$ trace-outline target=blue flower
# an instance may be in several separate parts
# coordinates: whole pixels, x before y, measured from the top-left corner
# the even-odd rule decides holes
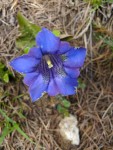
[[[29,92],[31,97],[33,101],[35,101],[41,97],[45,92],[49,94],[50,96],[54,96],[60,94],[64,95],[64,96],[68,95],[72,95],[76,93],[76,90],[75,90],[78,85],[77,79],[80,73],[80,69],[83,65],[86,55],[86,49],[81,47],[77,48],[71,47],[69,43],[68,42],[60,41],[60,38],[55,36],[52,32],[45,28],[44,28],[37,34],[36,39],[36,44],[37,46],[30,49],[29,53],[25,55],[23,55],[12,60],[10,64],[17,72],[25,74],[25,76],[23,81],[28,87],[29,85]]]

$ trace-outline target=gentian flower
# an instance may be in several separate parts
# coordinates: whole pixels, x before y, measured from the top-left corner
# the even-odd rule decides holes
[[[79,48],[75,48],[71,46],[68,42],[60,41],[60,38],[55,36],[52,32],[45,28],[44,28],[37,34],[36,39],[36,44],[37,46],[30,49],[29,53],[16,58],[11,61],[10,64],[16,71],[20,73],[25,74],[23,82],[28,86],[29,86],[29,92],[31,97],[33,101],[35,101],[41,97],[45,92],[49,94],[50,96],[54,96],[60,94],[65,96],[68,95],[72,95],[76,93],[76,90],[75,90],[78,85],[77,79],[80,73],[80,69],[83,65],[85,59],[86,53],[86,49],[81,47]]]

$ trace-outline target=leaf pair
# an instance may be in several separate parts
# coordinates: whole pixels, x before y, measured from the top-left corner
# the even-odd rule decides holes
[[[19,24],[20,36],[17,38],[16,43],[17,48],[23,49],[24,53],[28,53],[30,48],[35,46],[35,38],[38,33],[41,29],[40,27],[34,24],[29,22],[29,20],[28,20],[19,12],[17,15],[18,22]],[[64,40],[68,41],[72,39],[72,36],[66,35],[61,35],[61,39]],[[60,31],[58,30],[54,30],[52,31],[54,35],[59,37],[60,35]]]
[[[26,48],[30,49],[31,47],[35,46],[35,39],[36,35],[41,29],[40,27],[32,23],[31,23],[19,12],[17,15],[18,22],[19,24],[19,28],[21,35],[17,38],[16,42],[16,46],[21,49],[25,49]]]
[[[56,97],[60,100],[60,104],[57,105],[57,109],[59,113],[63,114],[65,116],[69,116],[69,110],[68,109],[70,108],[71,104],[68,100],[63,97],[59,96]]]

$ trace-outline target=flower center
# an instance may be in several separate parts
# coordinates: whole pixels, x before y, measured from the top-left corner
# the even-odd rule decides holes
[[[48,66],[48,68],[52,68],[53,66],[52,62],[49,55],[44,55],[46,56],[43,56]]]
[[[58,55],[50,54],[52,55],[44,55],[41,60],[37,68],[37,70],[41,73],[43,77],[45,82],[47,81],[47,83],[52,76],[54,78],[59,75],[63,77],[67,75],[66,74],[63,67],[63,63],[61,57]]]

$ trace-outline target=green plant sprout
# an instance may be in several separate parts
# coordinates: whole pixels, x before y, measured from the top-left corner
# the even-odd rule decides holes
[[[113,3],[113,0],[85,0],[83,1],[87,2],[91,4],[92,7],[93,5],[94,10],[97,10],[102,4],[107,3]]]
[[[35,144],[29,136],[19,127],[18,123],[13,120],[7,116],[7,114],[1,109],[0,108],[0,113],[4,118],[5,119],[3,123],[4,127],[2,133],[0,137],[0,146],[2,144],[6,136],[14,131],[15,131],[19,132],[22,136],[31,142]]]
[[[26,17],[25,17],[19,12],[18,11],[17,18],[19,25],[19,30],[21,34],[16,40],[16,44],[17,48],[22,49],[24,50],[22,51],[26,54],[28,53],[31,47],[35,46],[35,38],[37,34],[41,29],[40,27],[30,22],[29,21]],[[60,31],[58,30],[54,30],[52,31],[54,35],[59,36],[60,36]]]
[[[11,72],[12,71],[9,71],[5,65],[6,64],[4,64],[0,62],[0,79],[6,83],[10,82],[9,81],[9,78],[14,76],[12,74]]]
[[[69,116],[69,109],[71,105],[71,103],[65,98],[59,95],[57,97],[58,101],[59,99],[59,104],[57,105],[57,109],[59,113],[60,113],[64,116]]]
[[[78,88],[83,89],[84,90],[86,86],[86,85],[82,80],[80,77],[78,80],[79,85],[78,83]]]
[[[36,34],[42,29],[40,27],[36,25],[31,23],[19,12],[17,15],[17,19],[19,24],[19,28],[21,35],[17,38],[16,43],[17,48],[24,49],[28,48],[29,49],[35,45],[35,38]]]
[[[106,37],[106,38],[102,36],[99,36],[100,39],[104,41],[102,42],[107,46],[108,45],[113,52],[113,38],[109,37]]]

